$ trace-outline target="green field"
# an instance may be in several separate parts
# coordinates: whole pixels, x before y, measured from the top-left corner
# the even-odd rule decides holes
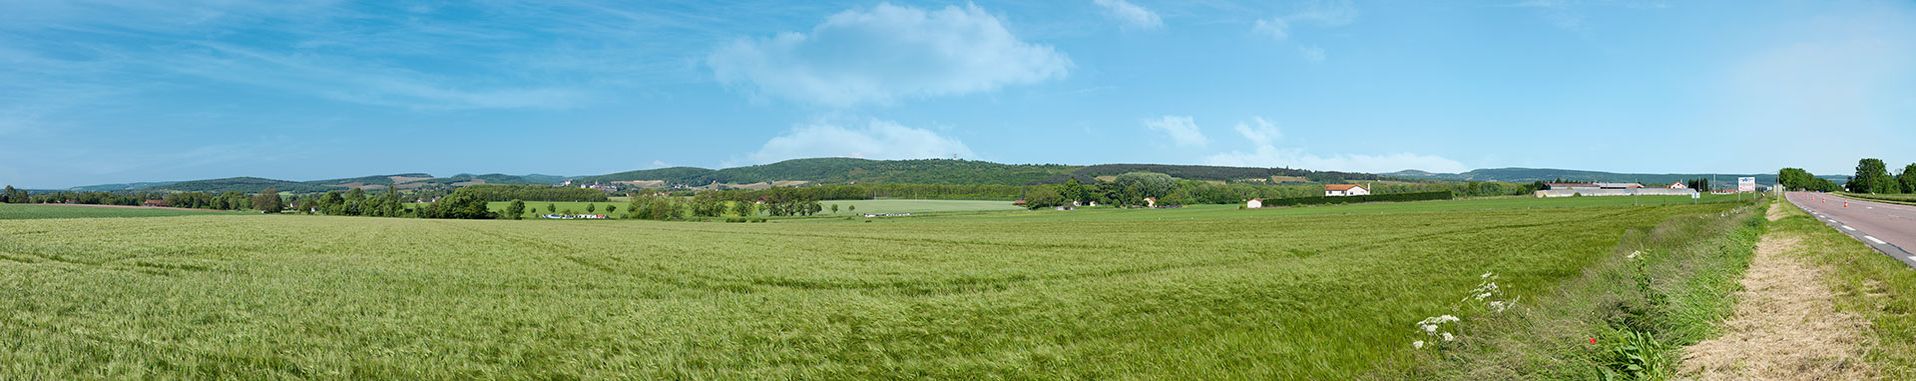
[[[4,204],[0,204],[0,220],[13,219],[85,218],[144,217],[157,217],[214,214],[232,214],[237,212],[205,210],[190,210],[159,208],[127,207],[115,207],[84,205]]]
[[[1582,301],[1560,296],[1588,267],[1613,262],[1620,241],[1681,216],[1718,216],[1740,203],[1632,207],[1643,200],[1592,198],[1565,199],[1513,198],[1242,210],[1230,205],[1161,210],[1016,211],[902,218],[780,220],[765,224],[629,221],[593,224],[268,215],[0,221],[0,343],[0,379],[134,378],[647,379],[831,378],[1052,379],[1163,378],[1196,379],[1340,379],[1395,374],[1435,360],[1410,346],[1419,319],[1449,313],[1485,272],[1496,272],[1508,293],[1542,309]],[[940,204],[879,202],[858,208],[937,208]]]
[[[868,213],[924,213],[1022,210],[1022,207],[1012,205],[1012,201],[946,200],[877,199],[879,200],[846,200],[820,201],[828,207],[826,215],[830,215],[829,205],[836,204],[841,208],[839,214],[850,215]],[[855,211],[849,208],[856,206]]]

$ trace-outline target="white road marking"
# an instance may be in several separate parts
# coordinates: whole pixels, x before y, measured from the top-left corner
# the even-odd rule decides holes
[[[1908,258],[1913,261],[1916,261],[1916,256],[1910,256],[1906,258]]]
[[[1886,242],[1876,238],[1872,236],[1865,236],[1864,238],[1870,241],[1880,245],[1883,244],[1887,244]]]
[[[1842,228],[1851,231],[1856,231],[1856,229],[1847,225],[1843,225]]]

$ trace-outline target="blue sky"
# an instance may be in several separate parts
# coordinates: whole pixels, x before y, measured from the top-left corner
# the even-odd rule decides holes
[[[470,2],[0,1],[0,116],[0,182],[42,189],[101,183],[248,176],[303,180],[408,172],[584,175],[663,166],[737,166],[816,156],[892,158],[957,157],[1015,163],[1190,163],[1365,171],[1448,170],[1517,166],[1640,172],[1768,172],[1796,165],[1820,174],[1847,173],[1860,156],[1881,157],[1897,167],[1916,158],[1916,3],[1904,1],[1358,1],[1161,1],[1137,0],[929,2]]]

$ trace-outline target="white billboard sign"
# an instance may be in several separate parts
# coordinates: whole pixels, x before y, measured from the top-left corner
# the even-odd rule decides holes
[[[1756,192],[1756,181],[1755,177],[1740,177],[1736,180],[1738,185],[1737,190],[1739,192]]]

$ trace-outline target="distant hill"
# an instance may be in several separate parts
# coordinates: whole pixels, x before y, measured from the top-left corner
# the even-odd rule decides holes
[[[69,188],[68,191],[90,191],[113,192],[129,191],[152,192],[203,192],[216,193],[230,191],[252,193],[271,187],[283,192],[310,193],[351,189],[355,187],[362,187],[368,190],[381,190],[392,184],[398,183],[401,189],[446,188],[475,184],[560,184],[567,177],[550,175],[461,174],[446,178],[438,178],[426,173],[403,173],[397,174],[305,181],[282,180],[253,177],[240,177],[202,180],[93,185]]]
[[[758,165],[718,169],[671,167],[572,177],[548,175],[464,174],[438,178],[424,172],[306,181],[294,181],[247,177],[204,180],[93,185],[68,189],[79,191],[147,191],[256,192],[269,186],[284,191],[304,193],[361,188],[377,191],[394,184],[401,189],[448,189],[477,184],[559,184],[567,180],[585,183],[629,182],[643,186],[703,186],[714,183],[728,184],[877,183],[1018,185],[1057,183],[1076,178],[1086,181],[1100,177],[1143,171],[1163,173],[1182,179],[1214,181],[1268,181],[1276,183],[1325,183],[1368,180],[1497,181],[1522,182],[1562,180],[1662,184],[1712,176],[1708,174],[1639,174],[1557,169],[1513,168],[1478,169],[1462,173],[1435,173],[1411,170],[1380,174],[1306,170],[1302,169],[1152,164],[1103,164],[1083,166],[1052,164],[1008,164],[971,160],[941,159],[896,160],[873,160],[853,158],[808,158]],[[1737,176],[1752,176],[1765,185],[1776,182],[1773,174],[1716,174],[1719,183],[1732,183]],[[1847,178],[1840,176],[1823,176],[1839,183]]]
[[[206,192],[215,193],[228,191],[249,192],[257,192],[269,187],[275,188],[280,191],[297,193],[320,192],[331,190],[344,190],[344,187],[326,185],[308,182],[302,182],[251,177],[236,177],[232,178],[185,181],[141,189],[139,190],[157,191]]]
[[[1274,177],[1284,177],[1303,178],[1313,182],[1334,182],[1352,180],[1380,180],[1381,176],[1371,174],[1327,171],[1318,171],[1284,168],[1233,167],[1215,166],[1145,164],[1104,164],[1083,167],[1073,171],[1071,175],[1082,180],[1103,176],[1113,176],[1130,172],[1152,172],[1163,173],[1180,179],[1230,181],[1235,180],[1268,180]]]
[[[128,191],[145,189],[173,184],[174,182],[140,182],[136,183],[106,184],[84,186],[67,189],[73,191],[98,192],[109,192]]]
[[[715,182],[735,184],[784,181],[800,181],[818,183],[855,183],[972,184],[1019,185],[1063,182],[1074,177],[1086,180],[1101,176],[1112,176],[1128,172],[1146,171],[1164,173],[1178,178],[1198,180],[1226,180],[1269,179],[1275,176],[1308,178],[1314,181],[1377,179],[1377,175],[1354,173],[1309,171],[1300,169],[1149,164],[1107,164],[1084,166],[1049,164],[1007,164],[970,160],[936,159],[902,160],[874,160],[850,158],[811,158],[790,160],[768,164],[714,170],[690,167],[677,167],[632,171],[575,178],[578,182],[661,181],[670,184],[699,186]]]
[[[712,183],[749,183],[783,181],[802,181],[820,183],[848,183],[857,182],[935,184],[1029,184],[1068,174],[1078,167],[1050,164],[1003,164],[983,161],[940,159],[896,160],[874,160],[850,158],[811,158],[789,160],[768,164],[715,170],[702,168],[678,167],[623,172],[599,176],[575,177],[578,182],[599,182],[657,180],[670,184],[701,185]]]
[[[1382,176],[1406,179],[1423,179],[1465,181],[1496,181],[1519,182],[1550,181],[1559,180],[1585,182],[1634,182],[1646,184],[1666,184],[1700,178],[1716,177],[1716,181],[1721,184],[1733,183],[1737,177],[1755,177],[1758,184],[1776,184],[1776,174],[1656,174],[1618,173],[1596,171],[1528,168],[1495,168],[1493,169],[1479,169],[1461,173],[1434,173],[1412,170],[1378,174]],[[1840,183],[1848,178],[1844,176],[1820,176]]]

